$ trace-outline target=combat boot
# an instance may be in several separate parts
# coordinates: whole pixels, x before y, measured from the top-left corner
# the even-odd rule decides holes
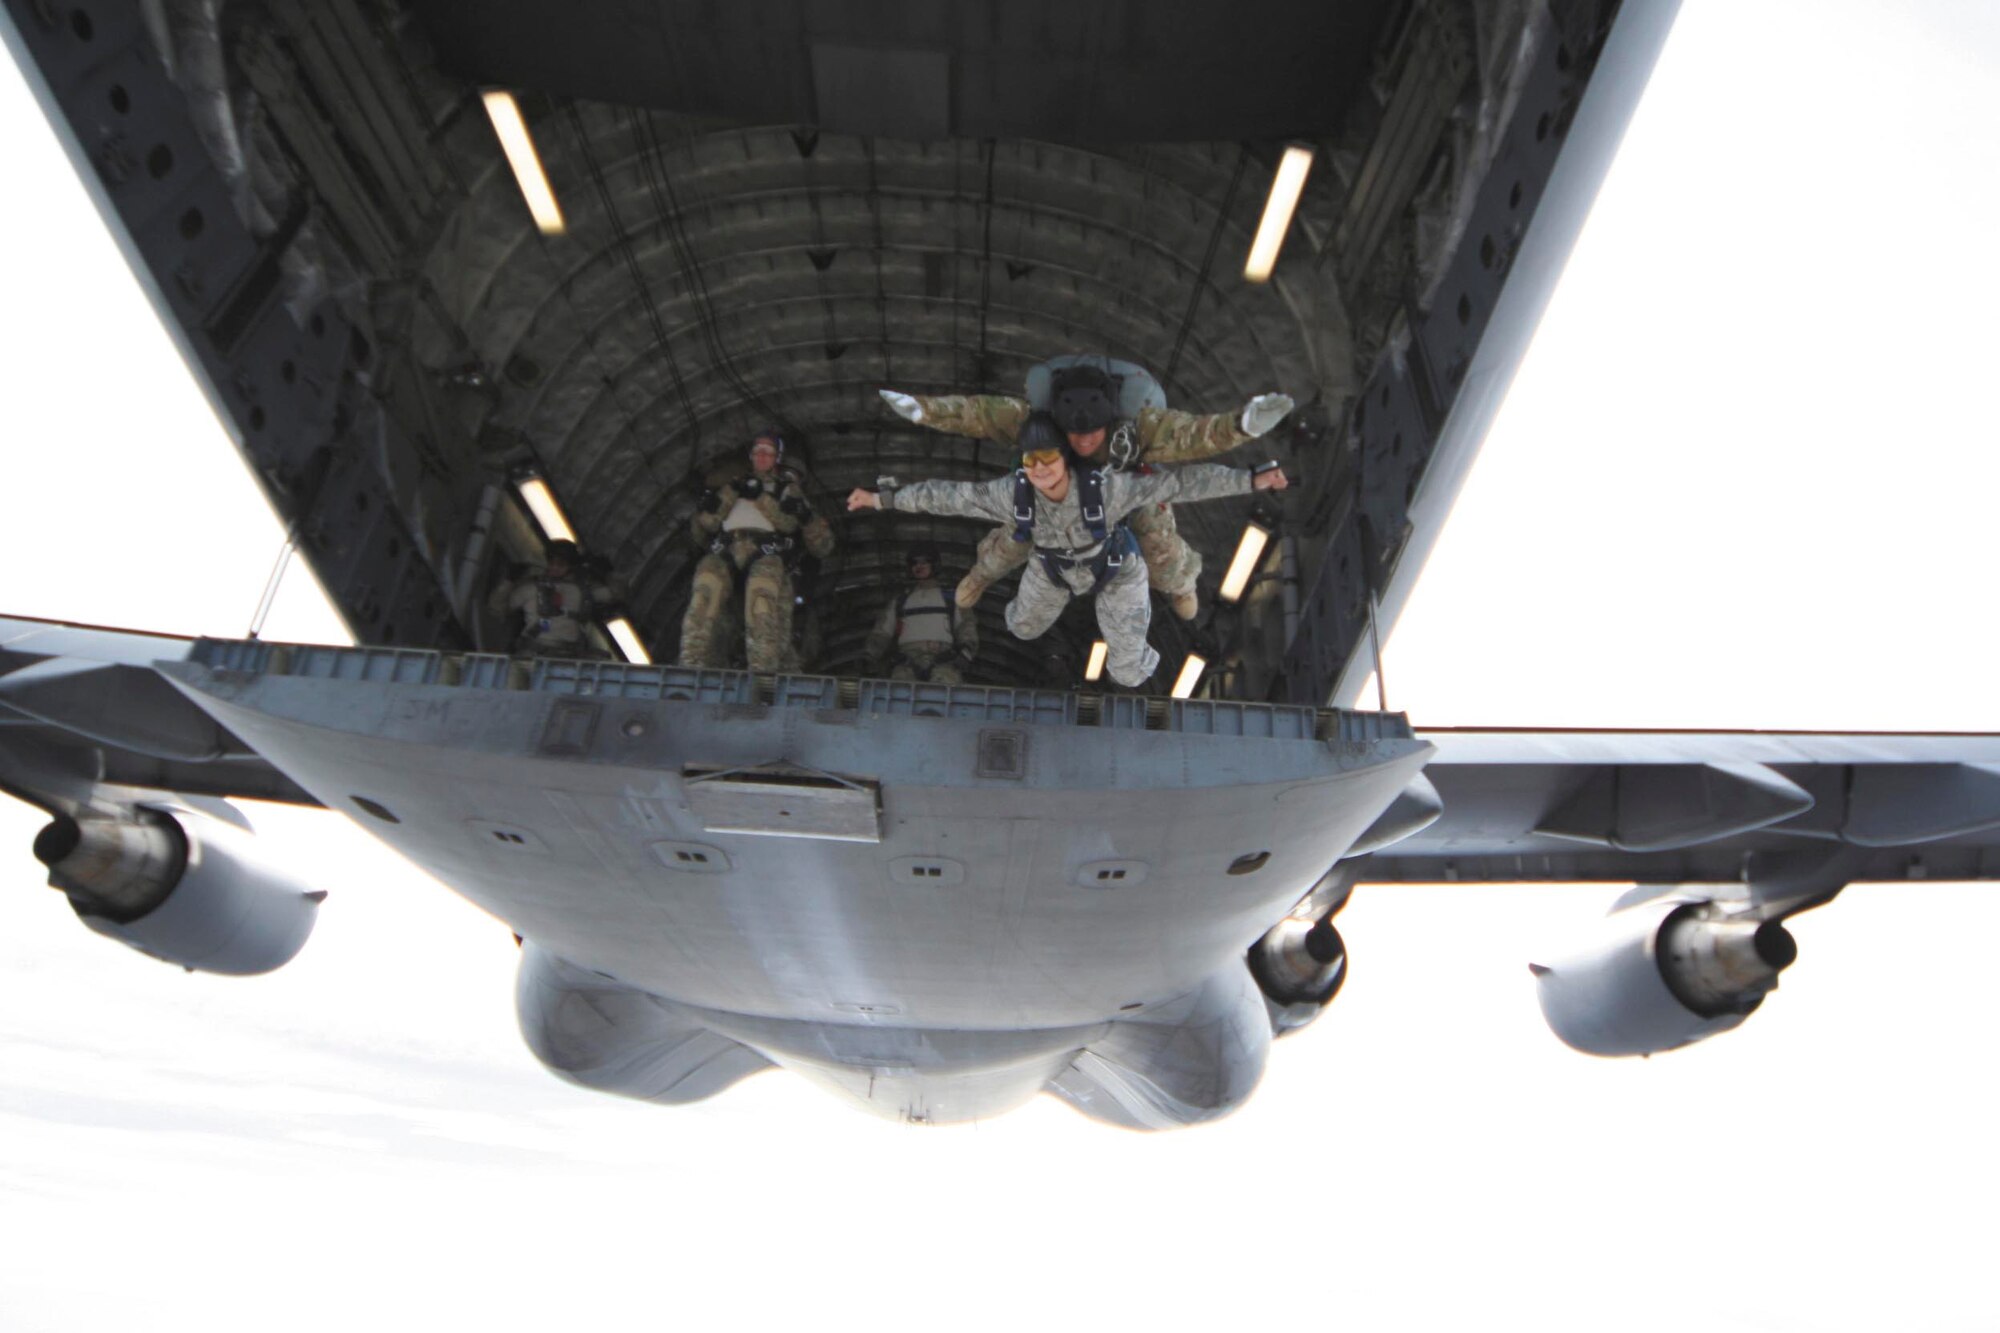
[[[975,608],[989,587],[992,580],[975,568],[967,573],[957,586],[954,595],[955,604],[961,609],[968,610]]]

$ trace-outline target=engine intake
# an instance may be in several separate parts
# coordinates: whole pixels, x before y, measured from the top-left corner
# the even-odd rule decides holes
[[[1345,945],[1329,913],[1317,919],[1288,917],[1269,930],[1248,952],[1249,969],[1267,1002],[1274,1032],[1283,1036],[1312,1022],[1337,994],[1347,975]]]
[[[36,836],[33,853],[50,869],[49,884],[63,891],[84,925],[148,955],[190,970],[229,975],[254,975],[276,970],[299,952],[312,929],[324,891],[307,890],[288,875],[263,863],[250,834],[214,820],[190,816],[188,825],[163,811],[138,810],[129,818],[59,817]]]
[[[1648,1055],[1685,1046],[1738,1026],[1778,984],[1778,974],[1797,958],[1796,942],[1780,921],[1736,914],[1711,901],[1673,893],[1611,912],[1584,943],[1547,964],[1531,963],[1544,1016],[1557,1036],[1576,1050],[1603,1056]]]

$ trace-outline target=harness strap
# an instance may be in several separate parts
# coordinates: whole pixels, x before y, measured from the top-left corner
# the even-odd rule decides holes
[[[560,617],[568,617],[588,622],[596,620],[596,605],[588,575],[558,578],[545,575],[536,579],[537,597],[536,614],[544,630],[550,621]],[[565,582],[574,587],[578,595],[578,605],[567,605],[559,589]]]
[[[563,606],[562,599],[558,590],[559,580],[548,577],[536,578],[537,604],[537,618],[542,621],[545,629],[548,621],[560,615],[567,614],[571,610]]]
[[[1075,474],[1081,518],[1096,542],[1104,542],[1111,532],[1106,516],[1104,496],[1104,474],[1102,469],[1086,469]],[[1015,526],[1012,540],[1023,543],[1032,540],[1035,518],[1034,502],[1035,494],[1025,469],[1016,469],[1013,500]]]
[[[1105,542],[1109,534],[1104,504],[1104,475],[1101,469],[1088,469],[1078,475],[1080,515],[1095,542]]]
[[[1138,548],[1136,538],[1129,528],[1122,523],[1113,530],[1097,552],[1090,556],[1072,557],[1051,549],[1037,548],[1036,553],[1051,581],[1061,586],[1067,586],[1061,576],[1063,571],[1080,567],[1088,567],[1093,577],[1093,591],[1101,587],[1108,577],[1114,577],[1129,556],[1136,554]]]
[[[1013,541],[1024,543],[1031,541],[1035,521],[1034,500],[1034,491],[1026,471],[1023,467],[1016,470],[1013,503],[1015,526],[1013,534]]]

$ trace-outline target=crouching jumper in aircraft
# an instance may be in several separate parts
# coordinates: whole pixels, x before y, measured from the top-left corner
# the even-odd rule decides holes
[[[891,679],[935,681],[954,684],[963,682],[963,669],[975,659],[980,643],[976,616],[972,611],[958,607],[939,585],[940,555],[935,545],[911,546],[907,558],[909,585],[887,605],[880,620],[866,641],[865,654],[870,663],[883,663],[895,655],[888,673]]]
[[[1021,423],[1018,436],[1022,465],[1013,475],[984,482],[928,481],[889,491],[854,490],[847,501],[849,510],[883,509],[1009,522],[1011,540],[1034,554],[1006,611],[1007,628],[1022,640],[1034,640],[1050,629],[1073,595],[1096,594],[1098,624],[1107,646],[1107,669],[1113,680],[1131,689],[1144,683],[1158,666],[1158,654],[1147,642],[1150,614],[1145,563],[1125,519],[1140,508],[1177,499],[1190,502],[1285,488],[1289,482],[1277,468],[1260,473],[1201,464],[1169,472],[1123,473],[1075,465],[1057,421],[1048,412],[1034,412]]]
[[[693,537],[707,551],[695,568],[691,598],[681,629],[680,665],[725,666],[717,636],[740,579],[743,590],[743,620],[746,663],[752,672],[773,673],[797,667],[792,654],[793,590],[791,572],[802,551],[822,559],[831,553],[835,538],[827,521],[814,513],[797,472],[781,466],[785,443],[777,431],[765,429],[751,440],[748,471],[735,464],[713,473],[691,520]]]
[[[574,658],[602,658],[608,655],[588,636],[588,627],[612,611],[615,595],[603,576],[588,571],[574,542],[559,539],[547,543],[544,569],[524,571],[498,585],[488,597],[488,609],[496,615],[518,614],[523,626],[512,639],[510,650],[514,655]]]
[[[1102,357],[1063,356],[1030,371],[1027,400],[994,395],[926,397],[881,389],[882,397],[900,417],[944,432],[1013,444],[1023,421],[1044,401],[1082,465],[1126,472],[1144,464],[1173,464],[1212,458],[1268,432],[1293,410],[1293,399],[1278,393],[1256,395],[1238,412],[1199,416],[1167,408],[1158,382],[1140,367]],[[1150,585],[1168,597],[1176,616],[1191,621],[1198,611],[1196,587],[1203,561],[1179,534],[1171,506],[1161,501],[1134,512],[1129,522],[1149,571]],[[1014,541],[1012,526],[995,529],[980,544],[977,563],[957,587],[959,606],[974,607],[991,584],[1028,560],[1027,544]]]

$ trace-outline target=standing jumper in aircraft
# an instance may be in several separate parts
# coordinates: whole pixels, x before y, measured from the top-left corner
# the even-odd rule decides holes
[[[977,656],[979,641],[978,619],[972,611],[958,607],[939,585],[940,553],[934,544],[913,545],[907,553],[908,585],[888,603],[864,647],[867,658],[874,664],[893,662],[888,671],[889,679],[963,683],[963,671]]]
[[[1125,473],[1075,465],[1060,428],[1049,412],[1031,412],[1019,426],[1022,467],[1010,476],[982,482],[929,481],[880,492],[857,488],[848,499],[849,510],[884,509],[1005,521],[1011,541],[1034,554],[1006,611],[1006,625],[1019,639],[1034,640],[1050,629],[1073,595],[1096,594],[1098,623],[1107,646],[1107,669],[1113,680],[1129,688],[1143,684],[1158,666],[1158,653],[1146,641],[1150,615],[1145,563],[1126,519],[1140,508],[1174,500],[1199,501],[1287,487],[1285,475],[1275,468],[1261,473],[1212,465],[1196,465],[1169,472]]]
[[[1295,402],[1284,393],[1257,394],[1239,411],[1201,416],[1168,408],[1156,380],[1139,367],[1098,357],[1057,357],[1030,373],[1029,400],[997,395],[915,396],[885,389],[880,392],[892,410],[907,420],[949,433],[1013,444],[1023,421],[1043,397],[1076,456],[1087,465],[1125,472],[1144,463],[1169,464],[1209,459],[1266,433],[1291,412]],[[1148,568],[1150,585],[1168,597],[1176,616],[1189,621],[1198,613],[1197,585],[1202,558],[1179,534],[1170,505],[1156,502],[1132,514],[1130,524]],[[989,586],[1028,560],[1027,544],[1014,541],[1012,525],[995,529],[980,543],[976,564],[957,587],[959,606],[974,607]]]
[[[753,438],[748,454],[749,470],[734,463],[713,473],[690,521],[695,541],[707,551],[695,568],[690,601],[682,623],[680,664],[694,666],[727,666],[716,638],[740,580],[743,590],[743,626],[747,666],[754,672],[771,673],[792,668],[793,568],[802,550],[822,559],[831,553],[835,542],[830,525],[813,511],[797,473],[781,466],[785,441],[775,429],[765,429]]]
[[[599,619],[615,597],[607,581],[584,568],[576,543],[561,539],[547,543],[545,568],[526,570],[498,584],[488,598],[488,608],[497,615],[518,614],[522,627],[512,640],[511,650],[515,655],[575,658],[599,658],[607,655],[589,638],[588,627]]]

